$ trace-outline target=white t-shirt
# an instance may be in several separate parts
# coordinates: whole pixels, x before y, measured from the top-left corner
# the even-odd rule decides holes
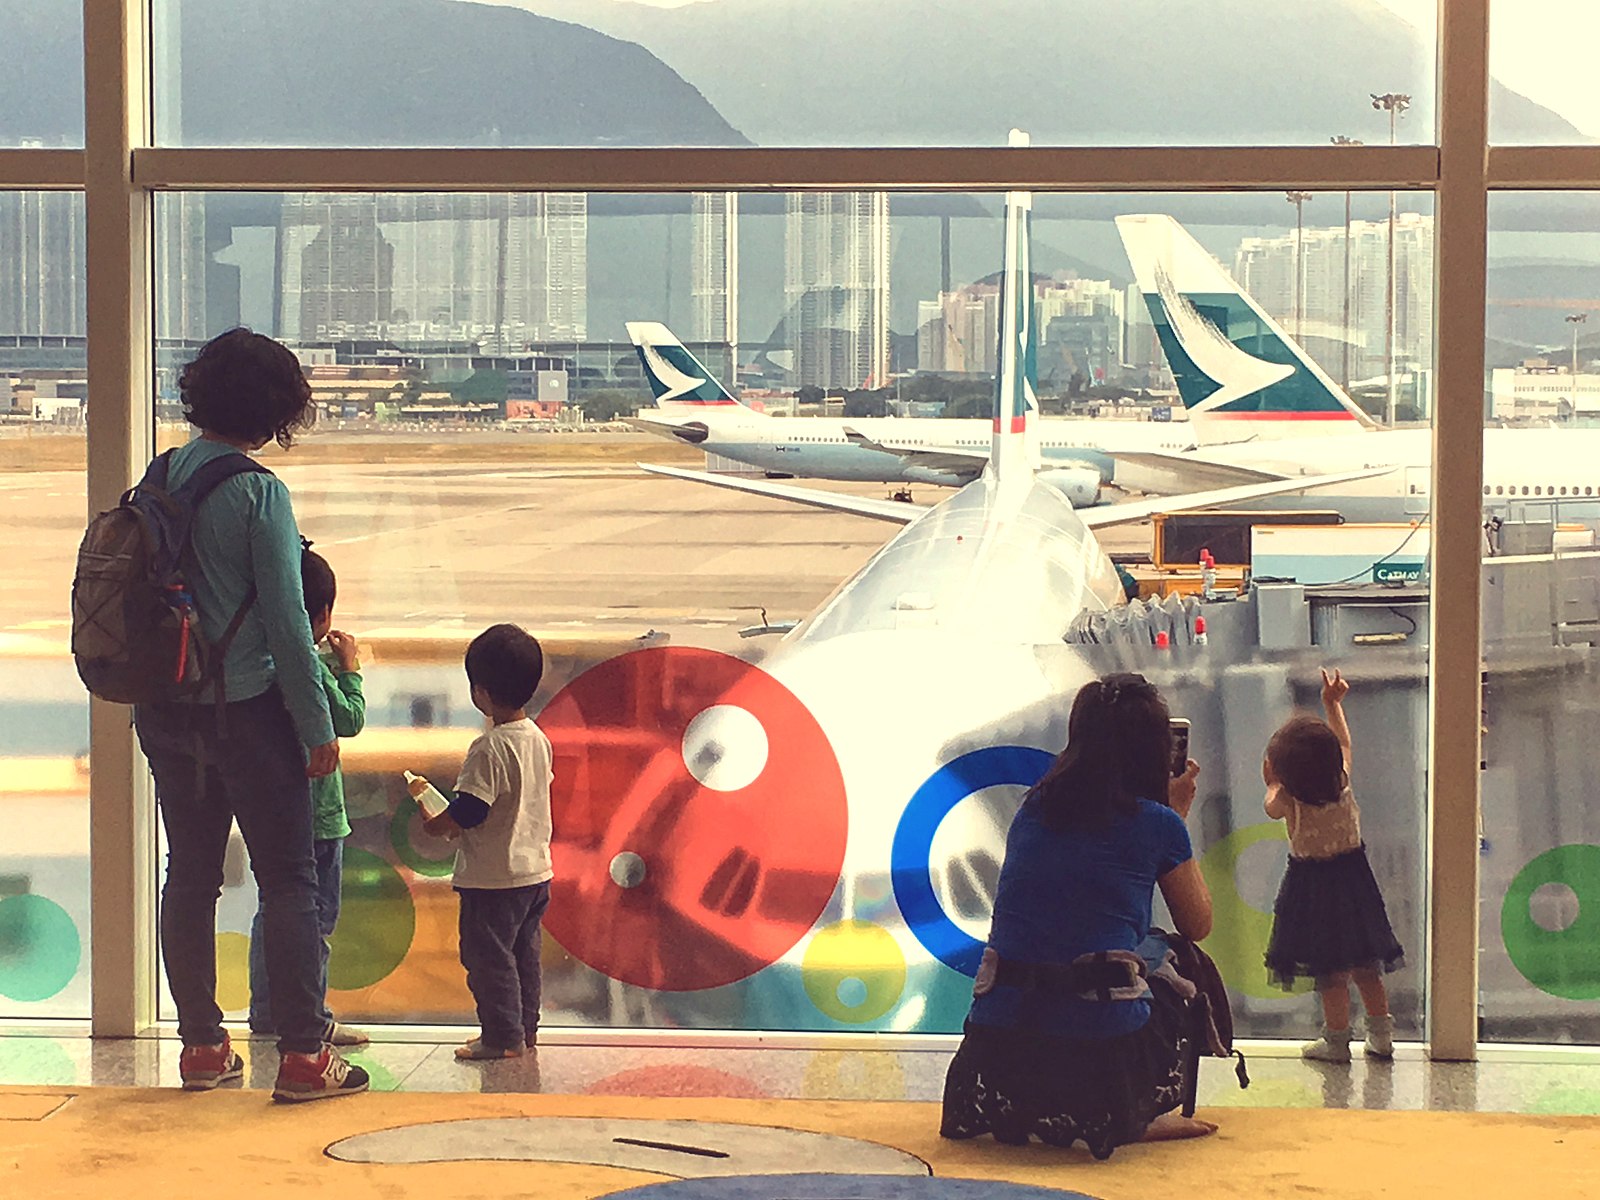
[[[482,824],[462,831],[455,862],[453,883],[457,888],[508,889],[544,882],[552,878],[550,786],[553,758],[549,741],[531,718],[495,726],[474,741],[468,752],[455,788],[489,804],[489,815]]]

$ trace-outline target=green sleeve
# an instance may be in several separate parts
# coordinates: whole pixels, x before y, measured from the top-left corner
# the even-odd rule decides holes
[[[322,665],[324,693],[326,697],[335,734],[339,737],[353,737],[362,732],[365,722],[366,705],[362,687],[362,678],[358,672],[335,672],[325,661]]]

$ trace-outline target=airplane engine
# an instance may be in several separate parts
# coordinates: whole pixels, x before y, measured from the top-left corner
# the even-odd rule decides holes
[[[1075,509],[1090,507],[1099,503],[1102,480],[1101,472],[1096,469],[1085,467],[1068,467],[1043,470],[1037,474],[1037,479],[1063,494]]]

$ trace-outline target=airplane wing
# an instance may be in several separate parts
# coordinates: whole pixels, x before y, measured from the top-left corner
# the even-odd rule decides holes
[[[1395,467],[1383,466],[1348,472],[1281,479],[1170,496],[1164,496],[1081,510],[1077,513],[1090,530],[1146,520],[1157,513],[1179,512],[1225,506],[1366,479],[1390,473]],[[902,502],[857,496],[760,480],[720,475],[685,469],[638,463],[647,472],[815,507],[907,525],[929,508]]]
[[[928,507],[898,501],[858,496],[773,482],[763,479],[753,479],[643,463],[638,463],[639,468],[647,472],[823,509],[842,512],[903,525],[908,524],[927,511]]]
[[[890,440],[873,438],[847,425],[843,430],[846,439],[853,445],[897,456],[908,464],[930,470],[978,476],[987,464],[987,453],[977,454],[957,450],[903,445]]]
[[[1156,473],[1174,482],[1162,491],[1188,492],[1275,481],[1287,478],[1280,474],[1218,462],[1188,454],[1159,451],[1107,451],[1115,461]]]
[[[640,431],[671,438],[683,438],[685,427],[688,423],[684,420],[664,420],[641,415],[632,417],[624,418],[627,424]]]
[[[1343,473],[1272,479],[1271,481],[1147,499],[1082,510],[1078,514],[1088,528],[1097,529],[1144,520],[1158,513],[1183,512],[1214,507],[1223,507],[1274,496],[1313,490],[1388,474],[1397,468],[1391,466],[1382,466]]]

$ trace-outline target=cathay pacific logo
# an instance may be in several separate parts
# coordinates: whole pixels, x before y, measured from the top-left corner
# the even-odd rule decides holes
[[[669,402],[683,398],[706,384],[707,380],[687,375],[668,362],[655,345],[645,344],[641,348],[656,388],[657,401]]]
[[[1190,409],[1192,415],[1212,413],[1290,378],[1295,372],[1294,366],[1268,362],[1245,352],[1195,308],[1193,303],[1177,289],[1164,269],[1158,264],[1155,271],[1156,287],[1175,338],[1196,369],[1218,385],[1217,390]]]

